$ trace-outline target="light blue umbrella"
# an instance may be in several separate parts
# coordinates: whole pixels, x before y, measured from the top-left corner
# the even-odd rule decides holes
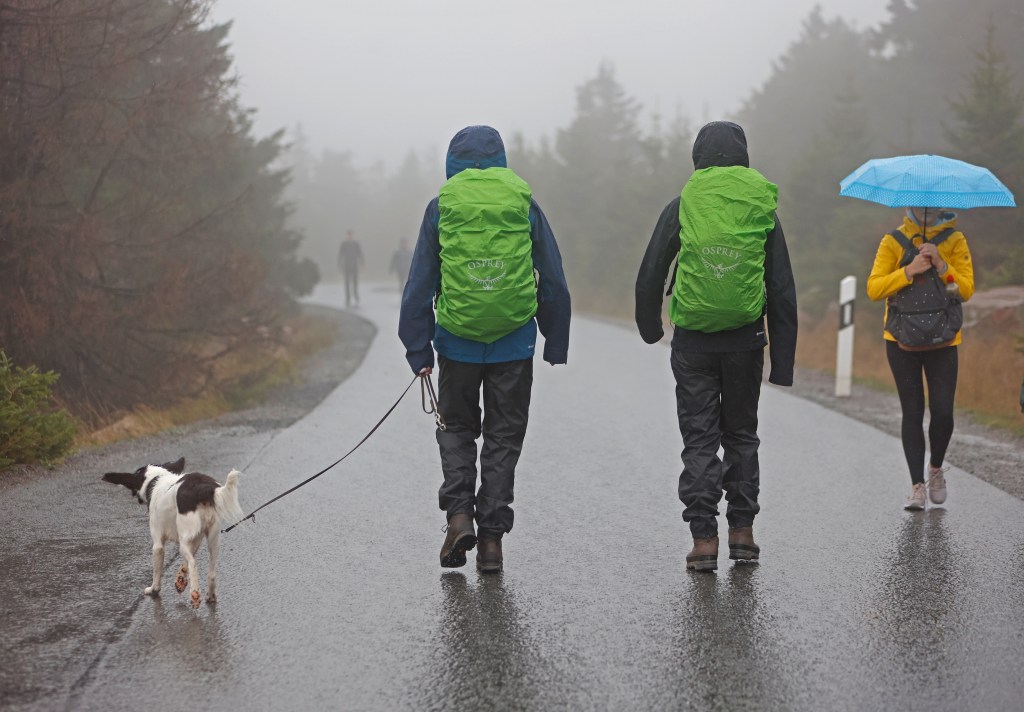
[[[1013,195],[988,169],[957,160],[935,155],[913,155],[869,160],[840,182],[840,195],[871,201],[890,207],[925,207],[966,209],[980,207],[1016,207]]]

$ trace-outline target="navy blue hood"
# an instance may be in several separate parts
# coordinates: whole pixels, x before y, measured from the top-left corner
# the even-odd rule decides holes
[[[459,131],[450,142],[446,160],[446,177],[450,178],[454,175],[468,168],[484,169],[494,167],[507,167],[505,149],[499,133],[489,126],[469,126]]]
[[[708,124],[700,129],[693,145],[692,156],[695,170],[711,167],[741,166],[749,168],[749,159],[745,134],[742,128],[733,122],[723,121],[716,121]]]

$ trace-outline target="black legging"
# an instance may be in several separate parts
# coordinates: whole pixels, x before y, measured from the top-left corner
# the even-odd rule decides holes
[[[928,438],[930,449],[930,464],[935,467],[941,466],[954,428],[954,401],[958,370],[958,350],[956,346],[927,351],[904,351],[895,342],[886,340],[887,359],[894,377],[902,409],[902,423],[901,432],[904,451],[912,482],[916,484],[924,481],[925,440],[923,426],[925,395],[922,371],[927,382],[930,419]]]

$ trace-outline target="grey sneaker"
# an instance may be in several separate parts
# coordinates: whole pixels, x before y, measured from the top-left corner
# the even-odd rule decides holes
[[[934,468],[929,463],[928,470],[927,491],[930,501],[934,504],[944,504],[947,494],[946,482],[944,476],[945,471],[949,468]]]
[[[924,482],[913,484],[911,494],[907,499],[904,508],[905,510],[916,511],[921,511],[926,509],[926,486]]]

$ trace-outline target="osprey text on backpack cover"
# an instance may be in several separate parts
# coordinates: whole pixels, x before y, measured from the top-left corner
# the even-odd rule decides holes
[[[740,328],[760,318],[765,308],[764,264],[767,235],[774,228],[778,194],[777,186],[753,169],[741,166],[725,166],[696,170],[682,190],[679,203],[680,247],[671,295],[670,314],[672,322],[682,328],[710,333]]]

